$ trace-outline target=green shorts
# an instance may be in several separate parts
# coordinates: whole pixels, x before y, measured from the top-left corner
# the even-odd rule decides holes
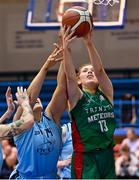
[[[76,152],[73,153],[72,161],[72,165],[71,170],[72,179],[116,179],[115,170],[115,164],[113,152],[113,148],[109,148],[107,149],[101,150],[99,149],[92,152],[88,152],[84,153]]]

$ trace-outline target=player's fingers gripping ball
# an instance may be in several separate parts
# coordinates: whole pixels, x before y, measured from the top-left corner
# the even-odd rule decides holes
[[[74,31],[74,36],[81,37],[85,36],[89,33],[88,32],[92,30],[93,23],[93,19],[91,13],[86,9],[82,7],[78,6],[75,6],[71,8],[64,12],[66,13],[63,14],[62,21],[62,26],[71,27],[71,31]]]

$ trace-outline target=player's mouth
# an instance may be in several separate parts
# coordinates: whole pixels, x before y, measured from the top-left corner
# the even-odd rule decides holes
[[[94,76],[91,74],[87,76],[88,79],[92,79]]]

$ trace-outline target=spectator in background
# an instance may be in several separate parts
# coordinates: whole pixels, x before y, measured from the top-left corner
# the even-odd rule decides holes
[[[11,144],[9,140],[3,140],[2,143],[2,149],[3,155],[3,159],[7,159],[6,158],[11,152],[12,148]]]
[[[125,125],[132,123],[130,124],[135,124],[136,122],[137,117],[136,116],[136,109],[135,96],[133,94],[127,93],[122,96],[121,111],[121,116],[122,126],[127,126]]]
[[[117,158],[115,162],[116,174],[118,178],[122,178],[127,179],[125,178],[129,179],[138,178],[137,174],[138,170],[138,160],[136,156],[134,155],[136,154],[130,153],[128,146],[125,145],[121,147],[120,153],[121,153],[120,157]]]
[[[116,160],[120,155],[120,150],[121,144],[116,144],[113,149],[114,151],[114,159]]]
[[[135,153],[137,153],[135,152],[139,150],[139,140],[136,134],[134,129],[133,128],[129,128],[127,131],[127,136],[126,134],[127,138],[122,141],[121,146],[125,146],[125,145],[129,147],[130,152]]]
[[[8,154],[5,158],[3,162],[3,165],[1,170],[0,177],[2,179],[8,179],[12,171],[14,170],[17,163],[17,151],[16,147],[12,147],[11,145],[11,149],[10,154]]]
[[[58,170],[58,174],[60,179],[71,179],[71,159],[73,151],[72,140],[71,126],[71,122],[70,122],[66,124],[63,124],[62,127],[62,148],[58,163],[57,164]]]

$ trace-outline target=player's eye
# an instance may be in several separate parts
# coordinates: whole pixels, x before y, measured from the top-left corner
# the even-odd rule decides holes
[[[81,71],[83,72],[87,72],[88,69],[86,68]]]

